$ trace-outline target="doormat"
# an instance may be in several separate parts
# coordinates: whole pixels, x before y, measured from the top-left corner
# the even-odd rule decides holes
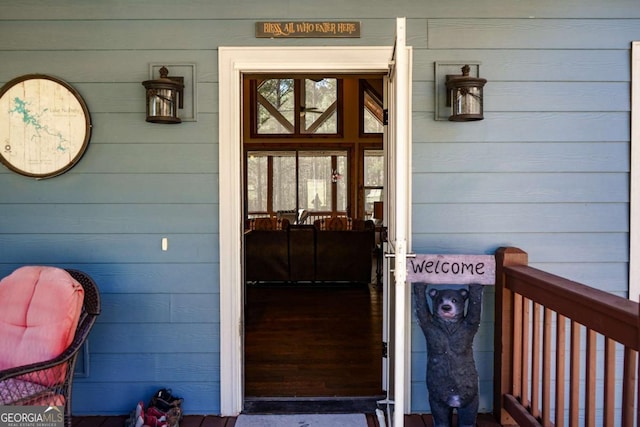
[[[293,414],[279,415],[281,414],[250,415],[240,414],[236,420],[235,427],[338,427],[367,427],[367,421],[364,414]]]

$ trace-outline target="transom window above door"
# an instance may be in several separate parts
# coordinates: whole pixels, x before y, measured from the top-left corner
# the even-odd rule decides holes
[[[254,138],[267,137],[295,137],[326,136],[340,137],[349,132],[343,127],[356,128],[360,135],[381,135],[383,131],[382,80],[379,76],[351,76],[347,75],[335,76],[309,75],[299,76],[258,75],[246,77],[250,112],[249,127],[250,133]],[[354,117],[346,110],[346,105],[359,104],[359,115]]]
[[[334,78],[318,77],[316,78],[276,78],[254,79],[252,92],[255,92],[257,110],[254,117],[254,128],[256,134],[265,135],[274,134],[278,135],[287,134],[339,134],[339,116],[338,112],[341,87],[341,80]]]

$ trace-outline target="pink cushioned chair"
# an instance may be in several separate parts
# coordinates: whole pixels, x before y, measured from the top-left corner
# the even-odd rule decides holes
[[[86,274],[76,270],[66,270],[54,267],[26,266],[18,269],[0,281],[0,380],[0,405],[31,405],[64,406],[65,427],[71,427],[71,394],[73,375],[77,357],[100,311],[100,296],[94,281]]]

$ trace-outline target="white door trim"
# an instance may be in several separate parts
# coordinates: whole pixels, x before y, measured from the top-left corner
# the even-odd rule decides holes
[[[234,416],[240,413],[243,407],[243,351],[242,332],[243,328],[242,295],[242,227],[241,136],[241,81],[243,73],[264,72],[312,72],[323,71],[346,72],[387,72],[393,48],[389,46],[378,47],[362,46],[358,47],[219,47],[219,202],[220,294],[220,400],[220,408],[222,416]]]
[[[640,41],[634,41],[632,45],[631,86],[631,144],[630,197],[630,233],[629,240],[630,244],[629,265],[629,299],[635,301],[639,301],[640,289],[640,260],[638,257],[640,253],[640,204]]]

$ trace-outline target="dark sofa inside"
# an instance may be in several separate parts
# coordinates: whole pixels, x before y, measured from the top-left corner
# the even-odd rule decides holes
[[[370,283],[372,278],[372,256],[375,246],[375,228],[372,221],[353,220],[341,218],[335,219],[317,220],[313,225],[289,225],[288,223],[274,224],[263,229],[249,229],[245,234],[245,279],[249,282],[337,282]]]

